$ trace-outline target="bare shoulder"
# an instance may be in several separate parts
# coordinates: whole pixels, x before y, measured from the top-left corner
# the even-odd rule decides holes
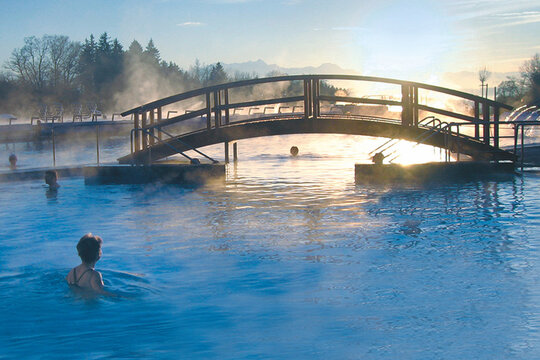
[[[92,275],[91,284],[94,289],[98,289],[99,290],[103,289],[104,285],[102,278],[102,276],[100,272],[94,270],[93,272],[92,270]]]

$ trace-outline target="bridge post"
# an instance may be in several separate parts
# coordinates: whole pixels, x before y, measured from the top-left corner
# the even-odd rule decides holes
[[[413,114],[412,101],[411,86],[409,85],[403,84],[401,85],[402,95],[402,107],[401,120],[402,126],[413,126]]]
[[[221,114],[220,103],[220,91],[218,90],[219,91],[214,91],[214,111],[215,123],[215,127],[218,128],[220,127]]]
[[[155,137],[154,139],[155,134],[155,130],[152,126],[152,128],[150,131],[151,136],[149,136],[149,145],[152,146],[153,146],[155,142]],[[150,125],[152,125],[153,127],[155,120],[155,115],[154,113],[155,109],[151,109],[149,113],[150,116],[149,121]]]
[[[207,125],[207,130],[210,130],[211,128],[211,99],[210,92],[207,92],[206,95],[206,107]]]
[[[157,121],[159,124],[162,120],[162,107],[158,107],[157,110]],[[162,140],[162,132],[160,127],[158,130],[158,136],[159,140]]]
[[[147,124],[147,112],[145,111],[144,110],[142,114],[141,127],[142,129],[146,130]],[[148,136],[145,131],[142,134],[142,149],[146,149],[148,146]]]
[[[475,123],[474,127],[475,133],[475,139],[479,140],[480,138],[480,131],[479,127],[480,119],[480,103],[477,101],[475,101],[474,104],[474,113]]]
[[[227,126],[230,122],[230,116],[229,103],[228,88],[227,88],[223,90],[224,92],[224,100],[226,108],[225,109],[225,124],[227,124]]]
[[[414,86],[413,87],[413,93],[412,110],[413,126],[417,127],[419,122],[419,110],[418,106],[419,102],[418,93],[418,87]]]
[[[224,151],[225,163],[228,164],[229,162],[229,143],[230,142],[226,141],[224,143]]]
[[[490,145],[490,126],[489,122],[490,120],[490,110],[489,106],[486,102],[482,102],[483,123],[483,131],[484,143],[488,145]]]
[[[320,103],[319,99],[320,91],[320,80],[318,79],[313,79],[311,80],[312,84],[312,94],[311,96],[313,100],[312,101],[313,111],[312,109],[313,118],[316,119],[319,117],[320,113]]]
[[[309,79],[304,79],[304,118],[307,119],[311,116],[311,112],[312,108],[311,109],[312,104],[311,99],[311,83]]]
[[[495,106],[494,109],[494,129],[493,142],[493,146],[497,148],[499,147],[499,126],[500,108],[497,106]]]
[[[139,112],[136,112],[134,115],[134,139],[135,145],[134,147],[136,152],[140,151],[140,145],[139,136],[140,138],[139,129]]]

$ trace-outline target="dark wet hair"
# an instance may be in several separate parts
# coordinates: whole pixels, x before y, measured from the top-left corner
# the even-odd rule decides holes
[[[58,176],[57,172],[53,170],[47,170],[45,173],[45,180],[46,184],[51,185],[57,182]]]
[[[17,157],[16,155],[12,153],[9,157],[9,162],[12,163],[16,162],[17,161]]]
[[[91,234],[93,233],[88,233],[81,238],[78,243],[77,246],[78,253],[82,261],[86,263],[91,263],[97,261],[99,258],[99,251],[103,242],[101,237]]]

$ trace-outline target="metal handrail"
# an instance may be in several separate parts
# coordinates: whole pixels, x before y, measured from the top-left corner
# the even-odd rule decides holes
[[[181,140],[165,131],[161,129],[160,130],[161,132],[168,136],[169,136],[170,139],[173,139],[177,141],[183,145],[188,147],[192,150],[204,157],[208,159],[214,163],[218,163],[219,161],[216,160],[203,153],[196,148]],[[162,142],[163,142],[161,139],[159,140]]]
[[[431,121],[426,124],[422,124],[425,126],[428,125],[434,121],[437,120],[438,120],[440,124],[441,121],[439,119],[433,116],[427,116],[418,122],[418,125],[420,125],[423,121],[428,119],[432,119]],[[397,139],[393,138],[386,141],[386,142],[375,149],[368,153],[368,155],[375,153],[378,150],[382,148],[389,143]],[[397,142],[387,147],[380,151],[381,152],[383,152],[387,150],[396,145],[402,140],[398,139]]]
[[[151,136],[164,144],[169,147],[175,152],[180,154],[188,159],[189,159],[191,163],[194,159],[185,154],[181,151],[177,149],[173,146],[165,142],[164,142],[156,136],[150,132],[144,129],[140,128],[136,129],[132,129],[130,132],[131,148],[131,154],[135,154],[133,143],[133,133],[137,131],[140,131],[146,133],[146,134]],[[149,147],[149,153],[148,151],[149,157],[149,162],[151,162],[151,147]]]
[[[419,145],[430,138],[438,133],[440,133],[443,131],[448,131],[448,127],[450,124],[443,122],[442,122],[425,132],[418,137],[417,138],[417,142],[411,147],[413,148]],[[399,152],[396,156],[389,160],[390,163],[402,155]],[[393,154],[397,152],[395,151],[388,155],[389,156]]]
[[[538,121],[521,121],[519,122],[514,122],[514,155],[518,156],[517,155],[517,147],[519,131],[520,127],[521,129],[521,140],[520,159],[521,171],[523,171],[524,165],[524,148],[525,126],[540,126],[540,122]]]

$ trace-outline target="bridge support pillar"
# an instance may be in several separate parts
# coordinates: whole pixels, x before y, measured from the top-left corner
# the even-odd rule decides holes
[[[229,142],[224,142],[224,153],[225,163],[228,164],[229,162]]]
[[[237,142],[234,142],[233,145],[233,162],[236,163],[238,162],[238,149]]]

